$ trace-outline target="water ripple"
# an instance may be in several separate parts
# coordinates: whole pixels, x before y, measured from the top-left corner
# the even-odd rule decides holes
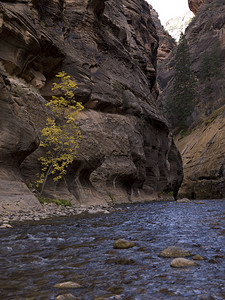
[[[225,214],[225,200],[212,200],[200,205],[195,202],[186,204],[172,202],[164,203],[135,204],[121,207],[122,211],[117,211],[107,215],[89,216],[80,216],[63,219],[51,220],[47,225],[39,224],[33,225],[25,224],[9,229],[0,230],[0,299],[8,300],[25,299],[55,299],[57,295],[70,293],[80,300],[123,299],[127,300],[172,299],[206,299],[211,296],[218,300],[225,299]],[[199,266],[190,268],[176,269],[170,267],[171,258],[158,258],[158,253],[165,248],[172,245],[180,246],[207,259],[199,262]],[[136,242],[135,247],[124,250],[113,250],[113,243],[117,238],[122,238]],[[56,283],[70,281],[79,283],[83,288],[61,290],[53,287]]]

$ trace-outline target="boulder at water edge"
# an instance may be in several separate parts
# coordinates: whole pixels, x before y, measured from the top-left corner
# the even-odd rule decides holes
[[[183,199],[178,199],[177,202],[180,203],[189,203],[192,201],[187,198],[181,198]]]

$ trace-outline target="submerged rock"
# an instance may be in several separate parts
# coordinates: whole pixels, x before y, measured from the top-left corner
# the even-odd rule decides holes
[[[135,243],[133,242],[128,241],[121,239],[119,239],[115,241],[113,248],[116,249],[126,249],[131,248],[135,246]]]
[[[173,259],[170,265],[172,266],[170,267],[174,267],[176,268],[183,267],[195,266],[199,265],[195,262],[191,260],[183,258],[176,258],[174,259]]]
[[[79,284],[75,282],[69,281],[65,282],[64,282],[56,284],[52,287],[57,288],[63,288],[67,289],[65,288],[71,289],[75,288],[79,288],[83,287]]]
[[[158,256],[161,257],[168,257],[172,258],[181,257],[192,256],[191,252],[188,251],[179,247],[171,246],[170,246],[166,248],[160,252]]]
[[[218,262],[215,258],[211,258],[211,260],[210,258],[208,262],[211,263],[218,263]]]
[[[115,299],[116,300],[117,299],[121,299],[122,296],[120,295],[115,295],[113,294],[109,295],[111,294],[107,294],[105,295],[99,296],[93,299],[96,300],[100,300]]]
[[[203,295],[205,296],[201,296],[200,300],[215,300],[215,298],[211,295]]]
[[[135,263],[134,259],[127,257],[129,258],[124,257],[120,257],[118,258],[108,259],[107,258],[106,263],[111,264],[129,265],[133,264]]]
[[[75,296],[69,293],[67,294],[59,295],[54,299],[57,300],[70,300],[77,299]]]
[[[180,203],[190,203],[191,201],[187,198],[181,198],[183,199],[178,199],[177,202]]]
[[[159,290],[160,293],[170,296],[174,296],[175,295],[173,291],[172,291],[167,288],[163,288]]]
[[[199,255],[194,255],[192,259],[195,260],[205,260],[205,258]]]

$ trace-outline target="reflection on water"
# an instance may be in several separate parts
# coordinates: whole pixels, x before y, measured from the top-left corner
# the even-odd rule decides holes
[[[133,204],[128,206],[121,206],[122,210],[106,215],[76,217],[16,226],[12,229],[4,229],[0,231],[0,299],[55,299],[57,295],[70,293],[77,299],[127,299],[143,300],[156,299],[211,299],[225,299],[225,200],[215,200],[199,204],[195,203],[185,204],[172,202],[141,204]],[[175,269],[170,267],[171,258],[161,258],[157,255],[162,249],[174,245],[178,245],[206,258],[206,260],[198,262],[200,266],[181,269]],[[113,242],[119,238],[135,241],[136,247],[124,250],[113,250]],[[61,290],[53,287],[56,283],[70,281],[81,284],[82,288]]]

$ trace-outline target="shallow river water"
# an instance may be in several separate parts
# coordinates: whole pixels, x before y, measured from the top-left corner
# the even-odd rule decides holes
[[[144,204],[135,204],[120,206],[121,210],[108,214],[88,215],[32,223],[14,225],[13,229],[1,229],[0,234],[0,299],[4,300],[29,299],[54,299],[59,295],[71,294],[76,299],[127,299],[141,300],[151,299],[225,299],[225,200],[211,200],[198,205],[197,201],[192,203],[160,202]],[[158,257],[159,252],[168,246],[180,246],[207,259],[198,262],[199,266],[179,269],[170,267],[171,258],[164,258]],[[121,238],[136,242],[136,246],[129,249],[119,250],[113,249],[114,240]],[[66,289],[55,288],[54,284],[71,281],[81,284],[82,288]]]

